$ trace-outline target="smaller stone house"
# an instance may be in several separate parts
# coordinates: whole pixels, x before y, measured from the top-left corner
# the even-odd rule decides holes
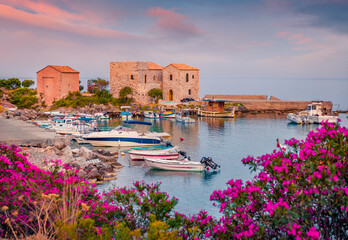
[[[199,69],[185,64],[171,64],[163,69],[163,99],[171,101],[180,102],[181,99],[185,98],[189,98],[198,99],[199,97]]]
[[[39,98],[42,97],[42,99],[46,104],[47,106],[51,106],[55,100],[61,99],[67,96],[70,92],[79,91],[79,72],[73,69],[68,66],[64,66],[48,65],[48,66],[37,72],[37,93]]]

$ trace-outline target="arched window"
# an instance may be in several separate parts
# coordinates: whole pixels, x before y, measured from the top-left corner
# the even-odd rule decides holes
[[[170,76],[170,80],[173,80],[173,77],[171,73]]]
[[[130,75],[130,79],[132,79],[133,81],[134,77],[133,75],[132,75]]]
[[[192,75],[192,79],[194,79],[194,75]]]
[[[171,88],[169,91],[169,101],[173,101],[173,91]]]
[[[155,81],[156,77],[155,79],[155,74],[153,77],[153,81]]]
[[[189,74],[187,72],[186,77],[186,82],[190,81],[189,80]]]
[[[145,82],[146,84],[147,81],[147,75],[144,76]]]
[[[189,95],[191,95],[191,89],[189,89],[188,92]]]

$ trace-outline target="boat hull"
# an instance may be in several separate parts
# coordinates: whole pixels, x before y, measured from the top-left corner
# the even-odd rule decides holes
[[[205,165],[202,164],[198,162],[194,162],[182,160],[183,161],[173,160],[163,160],[146,158],[144,160],[149,167],[155,169],[171,171],[176,171],[197,172],[203,172],[205,169]]]
[[[145,146],[149,146],[161,144],[161,140],[160,139],[146,138],[129,138],[111,137],[107,138],[87,137],[83,137],[84,141],[85,140],[94,146],[103,147],[108,147],[106,146],[115,147],[119,147],[117,146],[126,147]]]

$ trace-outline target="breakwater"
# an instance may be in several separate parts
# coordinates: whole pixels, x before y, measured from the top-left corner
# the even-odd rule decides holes
[[[273,96],[267,99],[267,95],[205,95],[205,99],[216,99],[230,101],[234,103],[239,103],[243,105],[245,111],[257,111],[262,112],[269,111],[292,112],[297,112],[305,110],[306,106],[313,101],[295,101],[281,100]],[[326,111],[331,112],[332,110],[332,101],[322,101],[323,105],[323,108],[326,108]]]

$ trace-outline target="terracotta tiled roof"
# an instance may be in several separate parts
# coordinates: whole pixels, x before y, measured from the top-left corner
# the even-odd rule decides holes
[[[148,69],[153,70],[162,70],[164,67],[157,64],[151,62],[147,62],[148,66]]]
[[[60,72],[65,73],[79,73],[79,72],[73,69],[68,66],[62,66],[52,65],[48,65],[48,66],[39,71],[37,72],[39,72],[48,67],[51,67]]]
[[[174,66],[176,68],[180,70],[198,70],[200,69],[184,64],[171,64],[166,67],[166,68],[170,66]]]

